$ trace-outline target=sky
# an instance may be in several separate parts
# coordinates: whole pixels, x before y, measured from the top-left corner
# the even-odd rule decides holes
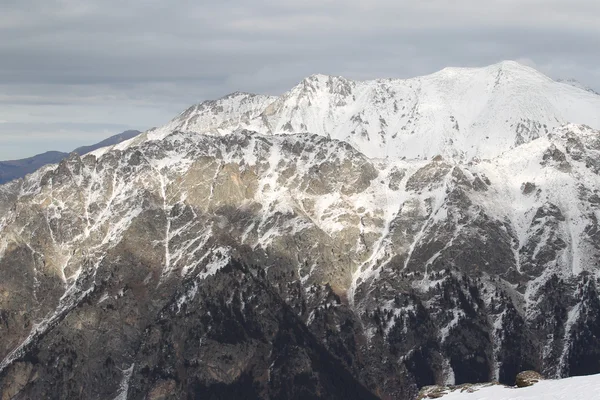
[[[533,67],[554,78],[575,79],[600,92],[600,0],[304,0],[300,1],[242,0],[199,1],[181,0],[0,0],[0,160],[21,158],[49,150],[69,151],[81,145],[90,144],[127,129],[143,130],[162,125],[192,104],[238,91],[279,95],[309,75],[319,73],[344,76],[352,79],[405,78],[432,73],[447,66],[485,66],[504,60],[515,60]]]

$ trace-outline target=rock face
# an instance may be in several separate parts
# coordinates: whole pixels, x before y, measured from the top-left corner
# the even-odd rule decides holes
[[[183,398],[201,394],[226,398],[244,393],[260,398],[378,396],[382,398],[411,398],[421,386],[439,383],[485,382],[495,378],[510,384],[518,371],[533,367],[550,376],[598,372],[597,353],[598,261],[600,250],[596,236],[599,207],[594,201],[600,178],[592,163],[600,151],[598,131],[571,125],[488,162],[465,165],[450,161],[372,161],[345,143],[314,135],[262,136],[248,131],[221,137],[176,133],[162,140],[82,158],[74,155],[59,165],[40,170],[24,181],[1,187],[3,208],[0,270],[2,389],[8,398],[36,398],[47,392],[59,398]],[[524,182],[535,186],[536,190],[522,191]]]
[[[430,160],[373,159],[343,141],[312,134],[266,135],[243,129],[223,136],[178,131],[152,141],[154,130],[115,147],[68,158],[0,189],[0,398],[48,398],[63,399],[298,398],[414,399],[420,387],[494,381],[513,385],[517,372],[534,368],[549,377],[600,372],[599,276],[600,248],[600,132],[584,126],[567,125],[486,161],[440,156]],[[215,101],[203,118],[228,129],[236,125],[232,110]],[[257,97],[243,104],[244,118],[251,120],[269,98]]]
[[[516,383],[517,387],[526,387],[531,386],[540,381],[544,379],[542,375],[534,371],[526,371],[519,373],[516,377]]]

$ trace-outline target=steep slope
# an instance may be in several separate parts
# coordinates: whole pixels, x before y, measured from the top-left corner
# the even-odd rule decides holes
[[[235,92],[217,100],[204,101],[187,109],[163,127],[155,128],[145,132],[137,138],[126,142],[116,148],[121,150],[129,146],[139,144],[146,140],[156,140],[161,139],[176,131],[201,133],[218,135],[230,133],[238,129],[246,127],[251,121],[259,117],[268,105],[275,101],[276,97],[239,92]],[[99,150],[99,154],[108,149]]]
[[[583,127],[569,126],[514,150],[493,161],[463,166],[451,165],[435,160],[408,179],[406,189],[417,194],[398,209],[380,251],[355,273],[355,306],[368,315],[374,309],[378,315],[370,324],[374,337],[380,336],[403,355],[419,350],[417,368],[442,364],[445,368],[425,370],[452,383],[497,379],[509,383],[520,369],[535,368],[550,376],[597,371],[600,366],[595,360],[599,323],[590,315],[598,310],[599,239],[598,234],[598,164],[600,145],[598,132]],[[412,330],[423,329],[424,320],[439,328],[412,337]],[[585,332],[575,333],[581,324],[586,325]],[[479,355],[467,362],[471,353]],[[415,290],[420,300],[415,302]]]
[[[431,75],[403,80],[352,81],[341,77],[315,75],[307,78],[288,92],[277,98],[236,93],[219,100],[202,103],[187,110],[164,127],[148,132],[145,137],[152,140],[162,138],[174,131],[220,134],[227,134],[238,128],[245,128],[265,134],[283,134],[308,132],[348,142],[368,157],[383,158],[429,159],[439,154],[447,158],[467,161],[473,158],[488,159],[541,136],[566,123],[586,124],[600,130],[600,96],[585,90],[555,81],[531,68],[508,60],[485,68],[447,68]]]
[[[21,178],[45,165],[57,163],[68,156],[68,153],[54,151],[50,151],[31,157],[18,160],[14,160],[0,161],[0,185],[15,179]]]
[[[178,398],[200,396],[226,398],[244,393],[263,398],[347,398],[349,392],[357,397],[412,398],[421,386],[436,383],[484,382],[494,378],[509,384],[519,370],[533,368],[552,376],[600,372],[599,278],[600,132],[571,124],[489,160],[465,164],[449,158],[410,161],[370,159],[345,142],[311,134],[264,135],[242,130],[224,136],[179,131],[154,141],[147,136],[82,157],[74,154],[56,166],[47,166],[23,180],[0,187],[0,354],[0,391],[4,397],[35,398],[46,392],[57,398]]]
[[[597,95],[600,95],[598,92],[591,88],[574,79],[559,79],[556,81],[562,83],[581,89]]]
[[[15,179],[21,178],[48,164],[55,164],[68,157],[68,153],[53,151],[49,151],[29,158],[17,160],[4,161],[0,161],[0,185]],[[100,148],[117,144],[134,137],[141,133],[140,131],[130,130],[113,136],[93,145],[77,148],[72,152],[83,155]]]

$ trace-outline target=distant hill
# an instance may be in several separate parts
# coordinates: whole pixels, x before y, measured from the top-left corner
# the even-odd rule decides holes
[[[103,147],[110,146],[120,143],[124,141],[132,138],[140,134],[142,132],[135,130],[128,130],[116,135],[110,137],[98,143],[92,145],[80,147],[72,151],[80,155],[86,154],[93,151]]]
[[[57,163],[68,156],[70,153],[55,151],[50,151],[28,158],[16,160],[0,161],[0,185],[12,180],[24,177],[26,175],[35,171],[44,165]],[[103,147],[114,145],[134,137],[142,132],[135,130],[129,130],[108,138],[98,143],[88,146],[83,146],[76,149],[72,152],[82,155]]]

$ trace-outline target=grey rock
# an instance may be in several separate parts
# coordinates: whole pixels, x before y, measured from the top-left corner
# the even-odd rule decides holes
[[[547,139],[554,147],[542,168],[546,144],[529,162],[545,170],[549,179],[581,189],[566,201],[553,201],[544,182],[535,181],[535,195],[521,193],[522,178],[508,189],[506,172],[496,163],[483,161],[465,165],[449,161],[373,161],[345,143],[309,134],[266,136],[243,130],[223,137],[175,132],[161,141],[146,141],[98,156],[73,156],[0,189],[0,395],[9,398],[193,398],[197,396],[265,398],[414,398],[421,387],[435,384],[498,381],[512,385],[519,370],[537,370],[549,377],[600,372],[598,269],[600,254],[593,174],[583,161],[595,153],[594,131],[566,131]],[[579,160],[563,150],[574,134],[584,146]],[[497,206],[498,197],[505,189],[516,195],[514,203]],[[570,230],[573,217],[581,220],[581,234]],[[555,168],[564,161],[572,167],[568,174]]]

